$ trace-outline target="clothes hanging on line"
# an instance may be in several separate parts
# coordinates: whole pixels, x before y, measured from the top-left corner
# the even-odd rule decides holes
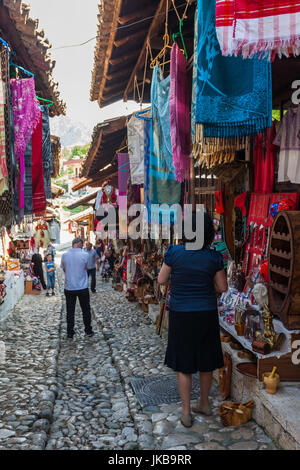
[[[46,208],[46,202],[44,186],[43,158],[43,151],[42,128],[42,113],[43,112],[39,111],[40,117],[38,124],[32,136],[32,183],[33,205],[33,214],[41,214],[45,212]]]
[[[31,138],[27,145],[24,156],[25,168],[24,194],[24,215],[29,215],[33,214],[33,203],[32,180],[32,138]]]
[[[19,197],[19,210],[24,208],[24,177],[25,173],[24,156],[27,144],[32,134],[39,122],[40,116],[40,110],[36,99],[34,78],[27,79],[14,79],[10,80],[12,96],[12,102],[14,117],[15,143],[15,154],[17,170],[16,179],[16,186]]]
[[[175,169],[173,163],[170,123],[170,76],[164,79],[161,68],[158,66],[154,67],[151,91],[152,120],[153,118],[152,130],[150,142],[149,183],[149,200],[150,204],[161,204],[165,203],[170,205],[179,203],[181,196],[181,184],[175,180]]]
[[[190,89],[187,74],[187,60],[178,46],[175,43],[172,48],[171,55],[170,82],[170,119],[171,139],[173,158],[173,164],[175,168],[175,180],[182,182],[189,179],[190,167],[190,158],[191,148],[190,144],[191,134],[191,121],[187,118],[190,114]]]
[[[300,184],[300,105],[296,108],[290,108],[281,120],[279,128],[273,143],[280,148],[279,159],[278,178],[278,182],[283,182],[290,181],[291,183]]]
[[[43,160],[44,183],[44,187],[45,195],[46,199],[52,199],[51,184],[52,159],[52,153],[50,135],[49,107],[43,105],[42,110],[42,132],[43,144],[42,148]]]
[[[4,109],[5,101],[5,96],[4,89],[5,85],[2,76],[2,67],[1,56],[0,58],[0,196],[6,191],[8,190],[8,173],[6,161],[6,152],[5,119]]]
[[[239,57],[223,57],[221,52],[216,33],[215,18],[216,0],[198,0],[198,8],[197,85],[196,118],[196,123],[203,126],[203,136],[221,139],[232,138],[239,139],[246,136],[263,132],[272,125],[272,94],[271,65],[267,60],[251,59],[243,59]]]
[[[274,1],[266,0],[218,0],[216,3],[216,26],[218,38],[223,55],[234,55],[241,54],[244,58],[251,57],[258,53],[262,58],[266,57],[273,61],[276,55],[281,56],[299,55],[300,49],[300,5],[298,0],[278,0]]]
[[[275,126],[275,122],[273,122],[272,127],[268,130],[266,134],[261,134],[256,136],[254,150],[254,170],[255,174],[254,179],[255,186],[254,191],[256,193],[265,194],[273,192],[274,182],[274,172],[275,154],[276,148],[273,142],[276,133]]]
[[[145,119],[138,119],[134,114],[130,119],[127,125],[128,147],[129,158],[130,164],[130,170],[131,180],[132,184],[144,184],[144,151],[145,129]]]

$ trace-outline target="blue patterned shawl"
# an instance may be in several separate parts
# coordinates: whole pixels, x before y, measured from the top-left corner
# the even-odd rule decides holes
[[[42,120],[43,144],[43,157],[44,179],[44,185],[45,195],[46,199],[52,199],[51,186],[52,157],[52,152],[50,134],[49,110],[49,109],[46,105],[42,109],[43,113]]]
[[[203,125],[204,137],[230,138],[240,137],[262,132],[272,124],[272,93],[271,66],[269,61],[256,58],[250,59],[243,59],[239,57],[226,57],[222,56],[216,33],[215,22],[215,16],[216,0],[198,0],[198,35],[196,123]]]

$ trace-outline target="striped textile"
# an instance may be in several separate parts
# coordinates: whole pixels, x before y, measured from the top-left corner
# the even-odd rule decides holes
[[[294,0],[216,0],[216,28],[218,38],[223,55],[234,55],[241,54],[244,58],[251,57],[258,53],[262,57],[266,57],[274,61],[275,55],[281,56],[299,55],[300,49],[300,1]]]
[[[43,156],[42,145],[43,144],[42,137],[42,113],[40,110],[40,119],[38,124],[35,130],[32,135],[32,184],[33,206],[33,214],[43,214],[46,209],[46,202],[44,184]]]

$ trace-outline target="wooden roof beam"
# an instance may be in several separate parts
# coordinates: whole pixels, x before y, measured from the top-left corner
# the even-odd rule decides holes
[[[145,9],[141,8],[137,11],[131,14],[126,15],[119,18],[118,21],[119,24],[124,25],[130,22],[134,22],[142,18],[145,18],[149,16],[153,13],[153,6],[149,6],[149,7]]]
[[[128,83],[123,96],[125,102],[127,101],[129,93],[134,85],[134,78],[138,71],[143,65],[145,60],[148,42],[155,36],[157,35],[159,31],[165,20],[163,13],[166,9],[166,2],[169,9],[172,1],[170,0],[161,0],[151,24],[148,33],[141,50],[136,64],[132,72]]]
[[[130,42],[134,41],[135,42],[144,37],[145,35],[145,30],[143,29],[132,35],[128,34],[126,37],[119,39],[114,42],[114,46],[118,48],[123,46]]]
[[[122,55],[116,58],[112,59],[109,60],[109,64],[113,66],[118,66],[121,64],[128,65],[128,62],[135,59],[137,55],[137,53],[138,52],[134,51],[129,54],[125,55]],[[104,89],[104,86],[103,87]]]
[[[109,64],[110,63],[109,59],[111,56],[115,39],[116,38],[118,23],[118,18],[119,20],[122,4],[122,0],[116,0],[112,24],[111,23],[111,28],[112,32],[111,32],[108,44],[107,51],[104,63],[103,74],[100,86],[98,98],[98,103],[100,107],[101,103],[101,99],[103,92],[106,80],[106,76],[108,72]]]

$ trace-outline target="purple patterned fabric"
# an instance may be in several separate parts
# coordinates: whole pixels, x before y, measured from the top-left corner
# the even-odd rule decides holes
[[[177,45],[178,44],[174,44],[171,51],[170,90],[170,110],[171,132],[171,137],[173,157],[173,162],[175,169],[175,180],[182,182],[189,178],[190,164],[191,141],[190,102],[189,87],[186,68],[187,62],[185,57]]]
[[[25,169],[24,156],[27,144],[30,140],[31,136],[39,121],[40,111],[36,97],[34,77],[27,79],[13,79],[10,81],[11,89],[15,136],[15,154],[17,171],[16,174],[16,187],[19,197],[19,210],[24,209],[24,187]]]
[[[118,156],[118,180],[119,192],[119,196],[123,196],[127,194],[127,186],[128,180],[130,176],[130,169],[129,154],[127,153],[119,153]]]

